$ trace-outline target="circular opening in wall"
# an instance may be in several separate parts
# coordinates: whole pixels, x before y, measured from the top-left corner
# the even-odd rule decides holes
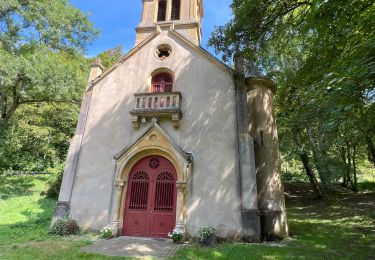
[[[160,59],[165,59],[170,56],[171,52],[172,54],[172,49],[170,45],[166,44],[161,44],[163,45],[158,46],[156,50],[156,56]]]

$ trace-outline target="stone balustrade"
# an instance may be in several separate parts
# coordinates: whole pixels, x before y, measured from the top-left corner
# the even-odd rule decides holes
[[[135,94],[135,107],[130,113],[132,116],[133,128],[139,128],[141,122],[141,118],[153,118],[170,117],[172,121],[174,127],[178,128],[180,124],[181,117],[182,115],[180,107],[182,96],[180,92],[165,92],[161,93],[139,93]]]

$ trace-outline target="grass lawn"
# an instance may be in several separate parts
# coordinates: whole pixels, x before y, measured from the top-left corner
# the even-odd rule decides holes
[[[32,176],[0,177],[0,259],[85,259],[107,259],[109,258],[82,253],[79,250],[82,246],[90,244],[89,239],[79,238],[63,238],[56,236],[49,235],[48,230],[55,204],[54,200],[46,198],[40,195],[45,189],[45,182],[48,177],[44,176],[40,176],[36,177]]]
[[[207,249],[193,246],[182,249],[175,254],[174,259],[314,259],[375,259],[375,192],[354,194],[341,189],[329,206],[324,201],[315,200],[312,193],[305,184],[294,184],[286,186],[286,196],[291,237],[280,243],[250,244],[223,244],[213,249]],[[45,188],[44,183],[47,177],[27,177],[0,177],[0,259],[108,259],[110,258],[80,252],[80,248],[91,243],[89,238],[81,237],[60,238],[48,234],[48,229],[55,202],[40,195]],[[373,189],[374,185],[367,184],[366,188]]]
[[[371,193],[355,194],[341,189],[329,206],[324,201],[316,200],[306,184],[294,184],[285,186],[287,207],[290,233],[291,237],[282,243],[256,244],[223,244],[214,249],[204,249],[197,247],[182,249],[175,255],[175,259],[209,259],[213,258],[220,259],[375,259],[375,193]]]

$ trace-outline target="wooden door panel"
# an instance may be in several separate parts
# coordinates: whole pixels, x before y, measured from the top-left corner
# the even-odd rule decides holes
[[[150,236],[155,237],[159,237],[166,238],[168,237],[168,233],[172,231],[175,227],[175,220],[176,216],[174,215],[169,214],[169,215],[161,213],[154,213],[151,215],[150,228]]]
[[[125,235],[130,236],[146,236],[148,232],[148,220],[149,216],[143,212],[137,213],[139,212],[128,212],[125,221],[124,225],[125,229],[124,231]]]

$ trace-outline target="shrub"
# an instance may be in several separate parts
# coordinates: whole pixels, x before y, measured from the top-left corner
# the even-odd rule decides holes
[[[113,234],[111,228],[108,226],[104,227],[101,231],[100,229],[100,237],[104,239],[108,239],[113,238]]]
[[[198,239],[200,244],[204,246],[213,246],[216,244],[216,240],[215,229],[211,227],[206,226],[202,226],[198,231]]]
[[[50,233],[53,234],[63,236],[71,235],[75,235],[79,234],[79,227],[76,221],[71,219],[59,219],[54,223],[50,229]]]
[[[173,242],[176,243],[181,243],[184,237],[184,232],[175,229],[172,231],[173,232],[168,234],[169,237],[172,238]]]
[[[47,182],[47,189],[45,193],[47,197],[55,199],[57,199],[59,195],[61,183],[62,183],[63,173],[64,169],[64,165],[59,165],[59,166],[53,169],[48,169],[48,172],[52,173],[52,175],[48,181]]]

